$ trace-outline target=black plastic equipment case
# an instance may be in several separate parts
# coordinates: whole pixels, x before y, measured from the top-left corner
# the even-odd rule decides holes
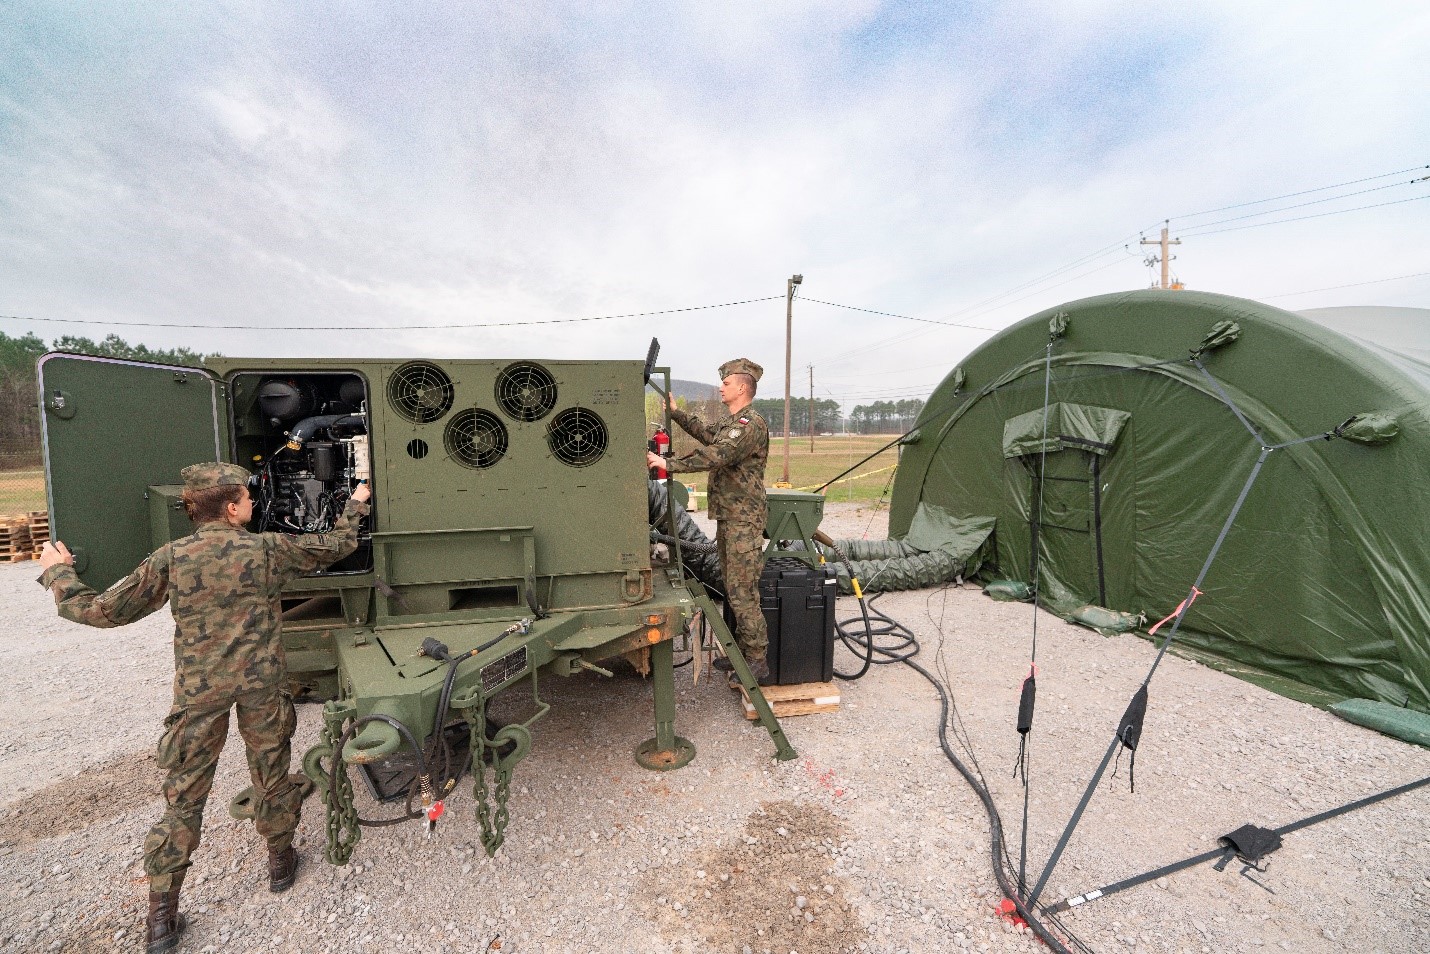
[[[763,570],[760,581],[761,606],[769,631],[768,663],[775,682],[780,685],[830,681],[832,677],[837,575],[832,565],[811,567],[796,558],[779,558],[768,561]]]

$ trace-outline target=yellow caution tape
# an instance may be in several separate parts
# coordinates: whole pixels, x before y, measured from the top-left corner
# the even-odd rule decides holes
[[[855,475],[841,478],[839,482],[851,481],[878,474],[891,470],[896,469],[898,465],[896,464],[891,466]],[[820,485],[812,485],[807,487],[795,488],[794,489],[807,492],[816,490]],[[779,487],[779,483],[774,486]]]

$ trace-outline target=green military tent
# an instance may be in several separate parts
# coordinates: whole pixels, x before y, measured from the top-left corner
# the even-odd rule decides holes
[[[1299,314],[1215,293],[1147,291],[1086,298],[1033,316],[992,337],[943,379],[904,445],[893,493],[889,535],[906,536],[916,513],[933,507],[953,521],[994,517],[994,532],[980,578],[1031,581],[1033,544],[1038,545],[1039,602],[1070,617],[1088,605],[1161,620],[1188,594],[1265,447],[1319,434],[1336,435],[1274,450],[1266,458],[1177,635],[1182,651],[1279,691],[1320,704],[1356,699],[1430,712],[1430,311],[1415,309],[1327,309]]]

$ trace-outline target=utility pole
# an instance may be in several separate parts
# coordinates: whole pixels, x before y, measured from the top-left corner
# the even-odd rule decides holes
[[[1169,246],[1182,244],[1180,239],[1169,240],[1169,220],[1165,220],[1161,233],[1160,240],[1154,241],[1144,239],[1140,241],[1140,245],[1160,245],[1161,280],[1160,289],[1167,290],[1171,288],[1169,277]]]
[[[810,449],[810,453],[814,454],[815,420],[815,408],[813,374],[813,365],[808,365],[809,375],[809,419],[808,423],[809,429]]]
[[[786,372],[785,379],[785,399],[783,437],[783,474],[779,485],[787,489],[790,485],[789,455],[790,451],[791,362],[792,346],[792,305],[796,287],[802,283],[802,274],[794,274],[787,282]]]

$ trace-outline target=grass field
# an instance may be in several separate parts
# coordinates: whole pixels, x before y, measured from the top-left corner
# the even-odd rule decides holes
[[[790,482],[795,489],[812,490],[893,440],[897,435],[836,435],[814,438],[813,453],[809,437],[791,438],[789,463]],[[829,501],[875,502],[885,497],[897,462],[897,448],[890,448],[857,468],[854,473],[828,488],[825,493]],[[771,487],[783,477],[783,437],[771,436],[770,455],[766,471],[766,485]],[[680,474],[684,482],[702,491],[706,489],[706,474]],[[678,440],[677,453],[687,449]]]
[[[34,511],[47,509],[43,471],[37,470],[0,471],[0,517],[11,515],[22,515]]]

